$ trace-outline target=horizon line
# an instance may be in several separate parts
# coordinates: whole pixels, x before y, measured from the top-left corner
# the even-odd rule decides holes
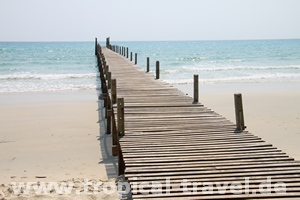
[[[184,40],[180,40],[182,39],[176,40],[113,40],[113,42],[188,42],[207,41],[254,41],[273,40],[299,40],[300,38],[275,38],[271,39],[194,39],[188,40],[190,39]],[[94,40],[35,40],[11,40],[3,41],[5,40],[0,40],[0,43],[11,42],[20,43],[25,42],[23,43],[29,42],[33,42],[31,43],[38,42],[36,43],[41,42],[54,42],[52,43],[59,42],[94,42],[96,37],[92,39]],[[99,42],[106,42],[105,39],[103,40],[96,40]]]

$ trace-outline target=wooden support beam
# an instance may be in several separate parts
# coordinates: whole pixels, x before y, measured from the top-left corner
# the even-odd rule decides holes
[[[124,98],[118,98],[117,101],[117,119],[118,131],[118,135],[123,136],[125,135],[124,114]]]
[[[128,52],[129,54],[129,50],[127,46],[126,50],[127,48],[126,55],[127,59],[129,57]]]
[[[103,74],[106,74],[106,70],[105,72],[106,66],[106,62],[103,58],[103,68],[102,66],[103,70]]]
[[[146,72],[149,72],[150,70],[150,59],[151,58],[147,57],[147,67]]]
[[[117,102],[117,89],[116,85],[117,87],[116,79],[111,79],[111,90],[112,104],[116,104]]]
[[[243,107],[242,102],[242,94],[238,93],[239,94],[234,94],[235,110],[236,119],[236,123],[237,131],[241,131],[245,130],[246,127],[244,121]]]
[[[160,66],[159,61],[156,61],[156,79],[159,79],[160,77]]]
[[[137,53],[135,53],[135,64],[137,64]]]
[[[110,44],[110,37],[106,38],[106,47],[109,48]]]
[[[119,176],[125,174],[125,165],[123,156],[122,151],[120,146],[119,144],[119,148],[118,163],[118,174]]]
[[[107,120],[106,126],[107,124],[106,130],[106,134],[111,134],[111,117],[112,119],[111,114],[111,110],[112,108],[110,96],[108,94],[107,99],[107,108],[106,112]]]
[[[97,38],[95,38],[95,55],[97,55],[97,46],[98,48]]]
[[[109,70],[109,65],[106,65],[105,68],[105,75],[107,81],[107,78]]]
[[[199,85],[198,74],[194,74],[194,103],[198,103],[199,101]]]
[[[112,107],[112,119],[111,117],[112,121],[112,155],[114,156],[118,156],[119,152],[118,139],[118,135],[116,125],[116,121],[113,109]]]
[[[107,75],[107,88],[110,89],[111,89],[111,72],[108,72]]]
[[[132,56],[133,58],[132,53],[132,52],[130,52],[130,61],[132,61]]]

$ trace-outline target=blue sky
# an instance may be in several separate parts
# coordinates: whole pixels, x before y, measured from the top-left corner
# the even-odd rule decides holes
[[[109,36],[115,41],[166,40],[212,40],[255,39],[281,39],[300,38],[300,0],[294,0],[178,0],[57,0],[0,0],[0,41],[93,41],[96,36],[102,41]]]

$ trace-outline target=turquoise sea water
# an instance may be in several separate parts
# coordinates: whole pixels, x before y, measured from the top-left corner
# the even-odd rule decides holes
[[[150,57],[151,68],[154,74],[156,60],[160,60],[161,72],[161,78],[170,83],[175,84],[188,84],[193,82],[193,74],[199,74],[200,80],[200,84],[239,83],[286,82],[300,81],[300,40],[258,40],[256,41],[198,41],[176,42],[139,42],[117,43],[118,45],[129,46],[129,51],[138,52],[138,63],[142,68],[146,69],[146,57]]]
[[[39,91],[79,90],[83,90],[94,89],[96,84],[96,74],[94,51],[94,43],[80,42],[56,42],[32,43],[26,42],[22,43],[18,42],[14,42],[10,43],[0,43],[0,92],[16,92]]]
[[[200,84],[214,84],[231,83],[235,84],[248,83],[300,82],[300,40],[259,40],[257,41],[185,41],[177,42],[112,42],[112,44],[129,47],[129,52],[138,53],[138,65],[145,69],[146,67],[146,57],[150,57],[151,69],[151,73],[154,73],[155,61],[159,59],[161,68],[161,79],[173,84],[188,84],[193,82],[193,74],[199,74],[200,80]],[[20,92],[80,90],[95,90],[97,87],[97,71],[94,53],[94,42],[40,42],[35,43],[25,42],[0,42],[0,92]]]

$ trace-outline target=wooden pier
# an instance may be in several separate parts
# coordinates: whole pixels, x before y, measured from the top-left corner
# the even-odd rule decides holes
[[[115,46],[111,46],[108,39],[107,47],[102,47],[96,42],[95,53],[97,57],[101,81],[102,94],[100,98],[104,100],[107,112],[107,133],[113,136],[113,147],[112,151],[115,156],[119,156],[119,174],[124,174],[130,185],[133,199],[252,199],[295,198],[300,197],[300,163],[291,158],[280,150],[251,133],[244,130],[241,101],[237,100],[236,107],[237,125],[198,102],[198,91],[195,91],[194,98],[187,96],[177,89],[159,79],[159,68],[155,76],[146,72],[150,69],[141,69],[137,64],[137,54],[133,62],[132,56],[133,52],[129,53],[128,48]],[[235,99],[242,98],[236,94]]]

